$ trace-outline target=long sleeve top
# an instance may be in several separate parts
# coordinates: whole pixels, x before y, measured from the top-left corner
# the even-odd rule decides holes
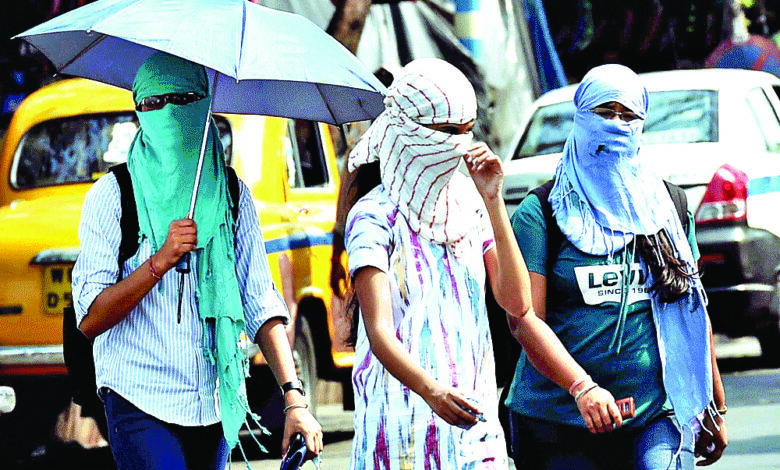
[[[198,313],[194,285],[198,254],[192,257],[193,269],[186,275],[183,293],[181,323],[177,322],[180,274],[174,270],[168,271],[161,280],[122,321],[96,338],[93,345],[98,389],[105,387],[111,388],[141,410],[163,421],[186,426],[207,425],[220,421],[215,405],[216,367],[203,351],[213,346],[213,331],[204,325]],[[106,288],[116,283],[118,278],[118,253],[122,235],[120,225],[121,212],[120,190],[113,173],[109,173],[97,181],[89,191],[84,202],[79,230],[81,253],[73,269],[73,295],[77,324],[81,323],[93,301]],[[236,271],[244,309],[245,331],[249,340],[253,340],[263,323],[273,318],[289,319],[287,308],[271,277],[259,221],[248,188],[240,181],[239,211],[235,241],[236,257]],[[124,263],[123,272],[126,277],[154,253],[149,239],[142,239],[137,253]]]

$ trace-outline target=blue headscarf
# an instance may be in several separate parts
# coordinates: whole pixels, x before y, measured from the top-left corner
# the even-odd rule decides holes
[[[655,236],[660,230],[665,230],[673,244],[678,258],[685,262],[690,272],[696,272],[695,261],[682,224],[661,178],[657,176],[639,151],[644,121],[648,111],[648,92],[636,74],[624,66],[612,64],[596,67],[587,73],[575,93],[574,102],[576,109],[573,129],[565,144],[562,159],[556,171],[556,181],[549,198],[557,222],[562,232],[576,248],[591,255],[610,256],[622,249],[637,235]],[[705,295],[699,277],[695,276],[690,282],[687,295],[673,303],[662,303],[655,294],[650,297],[663,369],[664,387],[681,425],[696,428],[708,409],[712,411],[712,375]],[[617,102],[642,117],[631,122],[604,119],[588,110],[608,102]],[[619,322],[615,337],[622,336],[623,322]],[[649,269],[645,268],[651,286],[655,281]],[[623,316],[627,299],[623,299],[620,312]]]

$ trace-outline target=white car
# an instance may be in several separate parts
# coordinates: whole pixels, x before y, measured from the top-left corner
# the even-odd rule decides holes
[[[659,71],[640,75],[650,94],[649,112],[645,124],[640,152],[656,164],[655,169],[661,177],[685,189],[690,210],[695,214],[697,237],[701,254],[700,268],[704,285],[709,297],[709,311],[714,331],[734,336],[755,335],[761,343],[763,356],[772,363],[780,363],[780,169],[780,78],[764,72],[730,69]],[[504,196],[510,215],[529,191],[553,177],[565,141],[573,125],[575,85],[545,93],[533,104],[525,124],[515,136],[504,159],[505,171]]]

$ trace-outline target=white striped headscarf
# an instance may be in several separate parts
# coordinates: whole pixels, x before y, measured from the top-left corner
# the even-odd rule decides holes
[[[438,243],[452,244],[458,241],[477,223],[475,208],[481,201],[472,181],[455,170],[472,142],[472,133],[454,135],[424,127],[428,124],[464,124],[476,119],[476,98],[473,88],[465,76],[455,67],[440,59],[418,59],[405,66],[393,82],[384,101],[385,108],[350,154],[347,164],[351,172],[363,164],[379,160],[382,183],[390,198],[404,215],[413,231],[425,238]]]

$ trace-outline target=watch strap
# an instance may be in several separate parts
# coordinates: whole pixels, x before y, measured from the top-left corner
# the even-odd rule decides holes
[[[281,385],[281,392],[283,396],[289,391],[293,390],[297,390],[302,396],[306,396],[303,386],[303,384],[300,380],[296,379],[297,380],[289,381]]]

